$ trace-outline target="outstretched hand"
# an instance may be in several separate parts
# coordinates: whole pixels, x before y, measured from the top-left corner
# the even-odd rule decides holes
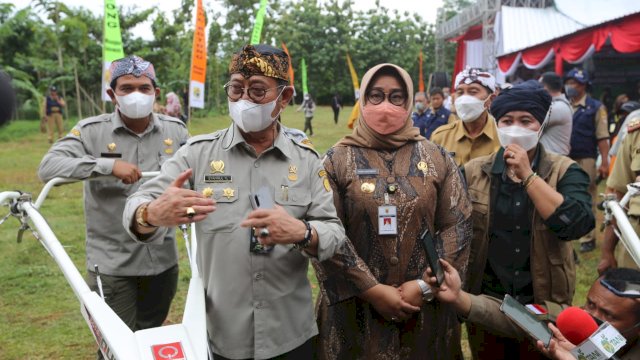
[[[389,321],[400,321],[408,319],[412,313],[419,312],[421,307],[414,306],[403,300],[399,289],[392,286],[382,284],[378,284],[364,292],[360,297],[369,302],[379,314]]]
[[[439,260],[444,272],[444,282],[438,287],[435,275],[430,267],[426,270],[429,277],[426,281],[431,288],[434,295],[439,301],[446,303],[452,303],[459,299],[460,295],[462,282],[458,271],[444,259]]]

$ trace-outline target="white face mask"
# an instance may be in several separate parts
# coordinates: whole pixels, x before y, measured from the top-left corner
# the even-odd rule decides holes
[[[143,119],[150,115],[152,111],[155,98],[155,94],[149,95],[143,94],[137,91],[135,91],[127,95],[119,96],[114,94],[117,101],[117,107],[122,114],[131,119]]]
[[[484,101],[470,95],[463,95],[456,98],[454,104],[456,112],[459,118],[464,122],[470,122],[474,121],[479,118],[481,114],[485,111],[484,104],[488,100],[490,96],[485,99]]]
[[[523,148],[526,152],[532,149],[538,144],[539,136],[539,132],[535,131],[516,125],[512,125],[507,127],[498,127],[497,130],[500,143],[503,147],[505,147],[512,144],[516,144]]]
[[[281,92],[275,100],[266,104],[257,104],[247,100],[242,99],[234,102],[228,100],[229,112],[230,116],[236,125],[243,131],[248,133],[261,131],[270,126],[280,113],[279,111],[273,118],[271,115],[282,92]]]

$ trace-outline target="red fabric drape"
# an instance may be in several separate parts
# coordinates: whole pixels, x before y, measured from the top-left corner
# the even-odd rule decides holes
[[[640,14],[639,14],[625,18],[620,23],[611,23],[609,29],[611,36],[611,42],[614,49],[620,52],[625,53],[640,52]]]
[[[615,50],[624,53],[640,52],[640,13],[580,31],[562,38],[521,51],[523,61],[530,65],[534,65],[543,60],[548,53],[549,49],[553,48],[555,55],[555,72],[562,75],[563,61],[575,62],[583,57],[592,45],[599,51],[605,43],[607,38],[611,37],[611,44]],[[498,62],[501,71],[506,72],[517,58],[518,52],[500,56]]]
[[[458,73],[462,71],[464,66],[465,53],[466,49],[465,40],[461,39],[457,41],[457,48],[455,61],[453,74],[452,79],[451,90],[453,91],[455,88],[455,77]]]
[[[552,49],[551,44],[546,44],[544,45],[538,46],[525,50],[522,54],[522,61],[531,66],[535,67],[543,61],[547,56]]]
[[[474,40],[482,38],[482,25],[476,25],[469,28],[463,35],[450,39],[451,42],[457,42],[457,48],[452,81],[451,89],[454,89],[455,76],[464,69],[465,65],[465,57],[466,47],[465,40]]]
[[[518,53],[513,53],[498,58],[498,65],[501,71],[504,73],[508,72],[508,71],[516,60],[518,56]]]

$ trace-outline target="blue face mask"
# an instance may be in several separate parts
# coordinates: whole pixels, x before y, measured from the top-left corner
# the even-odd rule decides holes
[[[421,103],[415,103],[415,108],[420,112],[424,111],[426,107],[425,104]]]
[[[575,98],[578,96],[578,92],[576,88],[572,87],[573,86],[566,85],[565,88],[565,92],[568,98]]]

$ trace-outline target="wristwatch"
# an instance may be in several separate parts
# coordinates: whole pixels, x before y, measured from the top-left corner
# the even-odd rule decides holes
[[[312,230],[310,225],[307,221],[303,220],[302,220],[306,227],[305,236],[304,234],[304,239],[292,245],[298,250],[303,250],[307,248],[310,245],[312,237]]]
[[[434,299],[434,295],[431,290],[431,288],[427,285],[425,281],[421,279],[417,279],[418,284],[422,292],[422,297],[424,302],[430,302]]]
[[[158,227],[148,223],[147,219],[148,215],[148,207],[149,203],[144,203],[146,204],[140,205],[136,211],[136,220],[137,224],[143,227],[149,228],[153,228]]]

